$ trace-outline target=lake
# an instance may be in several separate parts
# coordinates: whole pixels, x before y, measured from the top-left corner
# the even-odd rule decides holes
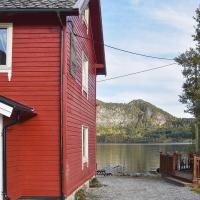
[[[119,165],[125,167],[129,173],[144,172],[152,170],[159,168],[159,158],[160,152],[176,152],[174,151],[182,152],[186,152],[190,150],[192,148],[194,148],[194,145],[188,144],[98,144],[97,147],[97,169],[101,169],[109,165],[115,166]]]

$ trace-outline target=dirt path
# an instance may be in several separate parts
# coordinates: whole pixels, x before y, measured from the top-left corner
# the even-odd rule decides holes
[[[106,185],[106,186],[96,189],[90,189],[89,192],[92,196],[96,197],[93,199],[102,200],[200,200],[200,195],[193,192],[192,192],[190,188],[184,187],[180,187],[167,183],[161,179],[159,178],[143,178],[109,177],[101,177],[99,178],[98,178],[101,182],[102,183]]]

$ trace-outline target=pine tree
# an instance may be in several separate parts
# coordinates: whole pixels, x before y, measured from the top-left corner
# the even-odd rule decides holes
[[[180,97],[180,101],[185,104],[186,104],[187,108],[186,112],[193,114],[196,118],[200,118],[200,9],[197,9],[196,12],[197,13],[197,17],[195,18],[197,22],[196,33],[193,37],[196,44],[195,48],[191,48],[187,51],[176,58],[176,60],[179,64],[183,66],[183,72],[182,70],[183,75],[185,78],[185,82],[183,85],[183,93]]]
[[[180,97],[180,101],[184,104],[186,104],[187,108],[186,112],[191,113],[196,119],[198,124],[200,124],[200,9],[199,7],[196,11],[196,15],[195,19],[197,23],[197,25],[195,29],[195,33],[193,36],[193,38],[196,44],[194,48],[191,48],[187,51],[176,58],[177,63],[181,65],[183,67],[183,71],[182,72],[185,79],[185,81],[183,85],[183,92],[181,96]],[[200,147],[200,143],[198,140],[199,145]]]

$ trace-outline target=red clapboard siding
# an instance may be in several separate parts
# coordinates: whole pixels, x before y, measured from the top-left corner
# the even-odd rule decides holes
[[[36,16],[25,15],[18,18],[16,14],[14,17],[13,50],[13,70],[11,82],[8,82],[7,74],[0,74],[0,94],[29,106],[34,107],[38,115],[30,120],[21,124],[14,126],[8,130],[7,139],[7,144],[8,196],[13,200],[17,199],[21,196],[60,196],[59,163],[59,101],[60,97],[59,84],[60,84],[59,77],[60,71],[59,67],[60,59],[60,27],[55,22],[57,17],[53,16],[43,17],[41,22],[39,14]],[[39,22],[35,26],[35,20]]]
[[[22,196],[60,196],[60,189],[59,146],[60,118],[60,43],[60,29],[56,15],[40,14],[16,14],[11,16],[0,15],[1,22],[13,22],[14,26],[13,43],[13,70],[12,81],[8,83],[8,78],[6,74],[0,73],[0,94],[32,107],[37,111],[38,115],[30,120],[14,126],[8,130],[7,139],[7,144],[8,196],[13,200],[17,199]],[[64,149],[64,192],[67,197],[71,194],[84,183],[95,175],[96,165],[96,68],[95,70],[96,57],[92,40],[86,40],[81,38],[77,38],[77,57],[78,69],[76,79],[70,75],[70,41],[68,27],[66,24],[64,38],[64,56],[63,61],[64,65],[63,74],[64,85],[63,92],[63,119]],[[89,90],[88,99],[82,95],[82,51],[86,54],[89,61]],[[82,125],[89,127],[89,166],[82,167]],[[74,25],[74,31],[78,34],[92,39],[91,26],[88,31],[81,17],[70,17]]]
[[[68,57],[66,61],[67,65],[64,80],[64,103],[65,113],[66,113],[64,122],[66,133],[64,144],[66,154],[65,161],[65,192],[67,196],[71,194],[74,190],[87,181],[87,180],[95,175],[96,165],[96,125],[96,84],[95,61],[95,56],[92,41],[77,38],[77,55],[78,69],[76,79],[70,75],[70,67],[69,65],[70,61]],[[82,50],[87,55],[89,62],[89,94],[88,99],[82,95]],[[89,166],[82,169],[82,125],[89,127]],[[74,25],[74,31],[78,34],[87,37],[92,37],[91,33],[91,29],[89,29],[88,33],[85,25],[80,17],[70,17]],[[65,44],[67,51],[68,56],[70,52],[70,40],[68,30],[66,30],[66,39]]]

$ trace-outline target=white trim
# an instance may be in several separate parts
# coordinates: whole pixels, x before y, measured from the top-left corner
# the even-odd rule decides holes
[[[89,6],[87,6],[82,13],[82,20],[87,29],[87,35],[89,31],[90,16],[90,11]]]
[[[89,87],[89,61],[85,53],[83,51],[82,54],[82,93],[83,95],[85,91],[86,94],[88,99]]]
[[[0,73],[8,73],[8,80],[11,81],[12,73],[12,52],[13,36],[13,23],[0,23],[0,28],[4,28],[7,29],[7,50],[6,61],[6,65],[0,65]]]
[[[0,114],[6,116],[6,117],[10,117],[11,116],[13,111],[13,107],[11,107],[7,105],[0,102]]]
[[[89,164],[89,128],[85,126],[82,125],[82,169],[83,169],[85,164],[87,164],[87,168]],[[84,137],[84,129],[86,132],[85,132],[86,134]],[[85,152],[85,155],[83,155],[84,153]],[[85,141],[85,145],[84,142],[84,140]],[[84,139],[85,136],[85,140]],[[85,150],[84,149],[85,147]]]

